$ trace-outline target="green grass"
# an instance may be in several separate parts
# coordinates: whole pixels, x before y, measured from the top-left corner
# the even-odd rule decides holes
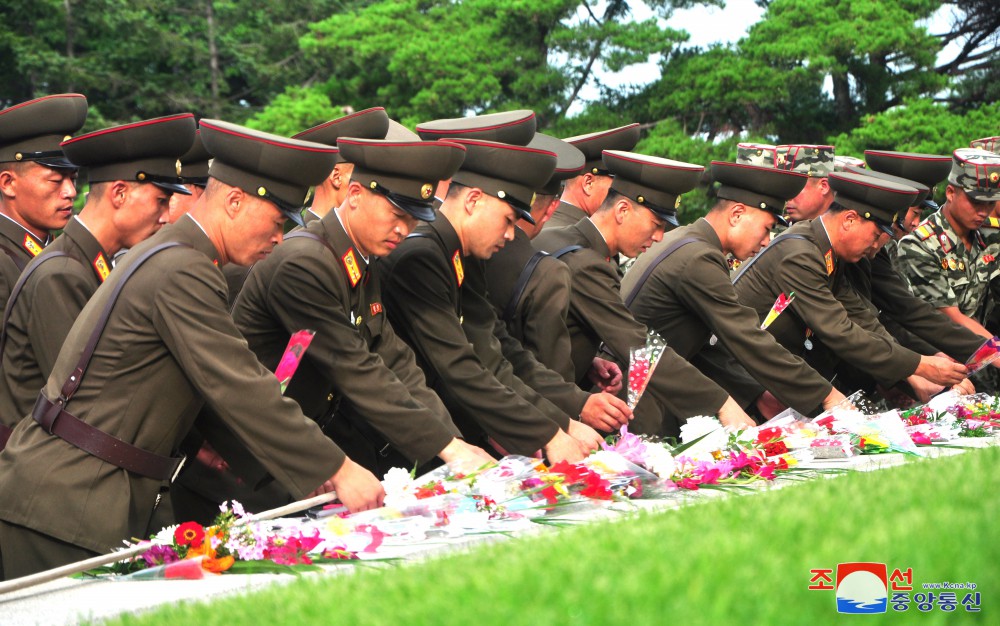
[[[755,495],[719,499],[677,510],[564,529],[512,541],[504,541],[421,563],[384,569],[360,568],[354,575],[305,579],[249,595],[218,600],[210,604],[178,604],[139,617],[127,616],[111,623],[170,625],[190,623],[413,625],[418,624],[502,625],[531,624],[823,624],[838,621],[938,624],[962,622],[997,623],[1000,610],[1000,557],[996,527],[1000,520],[1000,448],[991,448],[928,461],[916,460],[898,468],[803,483]],[[836,615],[834,591],[808,591],[810,569],[852,561],[885,562],[891,569],[912,567],[916,594],[922,582],[977,582],[982,598],[982,613],[918,611],[914,603],[906,613],[859,617]]]

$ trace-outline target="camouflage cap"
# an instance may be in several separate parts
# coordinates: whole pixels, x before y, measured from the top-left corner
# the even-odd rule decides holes
[[[975,201],[990,202],[1000,200],[1000,155],[988,151],[972,148],[962,148],[954,151],[951,173],[948,178],[949,183],[964,190],[970,199]]]
[[[324,144],[330,146],[336,146],[339,138],[344,137],[367,139],[384,139],[389,128],[389,119],[383,107],[373,107],[331,120],[295,134],[292,138],[300,140]],[[341,162],[345,159],[338,157],[336,162]]]
[[[387,133],[386,131],[385,139],[391,141],[420,141],[421,139],[419,135],[407,128],[397,121],[389,119],[389,127]]]
[[[989,137],[977,139],[970,142],[970,147],[984,150],[996,153],[1000,153],[1000,136],[995,136],[993,137]]]
[[[460,118],[443,119],[421,123],[416,126],[416,132],[423,140],[454,139],[475,139],[523,146],[528,144],[534,137],[537,123],[535,113],[529,110],[516,110],[512,111]]]
[[[833,146],[825,145],[808,145],[788,144],[776,146],[776,156],[775,167],[782,170],[793,171],[819,178],[828,176],[834,169],[834,163],[835,151]]]
[[[296,140],[254,130],[219,120],[202,119],[201,124],[201,136],[206,148],[214,157],[209,169],[210,177],[272,202],[286,217],[298,225],[302,225],[300,211],[309,187],[320,183],[332,172],[338,149],[326,145]]]
[[[555,170],[547,183],[537,189],[537,193],[547,195],[557,195],[561,192],[563,181],[576,176],[583,170],[585,159],[583,153],[576,147],[560,139],[540,133],[536,133],[535,137],[529,142],[528,147],[549,151],[556,154],[557,160]]]
[[[465,159],[460,168],[452,177],[453,182],[470,187],[475,187],[506,202],[512,207],[519,218],[535,224],[530,212],[535,191],[550,179],[556,167],[557,158],[555,153],[539,149],[474,139],[450,140],[467,148]]]
[[[195,131],[194,141],[190,149],[180,157],[181,169],[181,176],[184,184],[194,184],[202,187],[206,186],[208,178],[209,162],[212,156],[205,147],[201,139],[200,130]]]
[[[914,187],[876,178],[869,175],[840,172],[829,175],[829,185],[836,193],[835,202],[849,209],[857,211],[859,215],[874,222],[888,235],[893,236],[892,224],[898,220],[900,214],[913,205],[919,191]]]
[[[698,185],[705,168],[699,165],[617,150],[604,150],[603,159],[606,168],[614,178],[609,193],[618,193],[634,201],[674,226],[678,226],[677,211],[680,202],[680,195],[693,189]]]
[[[604,150],[625,151],[631,151],[639,141],[640,135],[640,130],[638,122],[628,125],[602,131],[566,138],[562,140],[573,145],[583,152],[586,160],[583,173],[589,173],[597,175],[611,175],[605,166],[603,155]]]
[[[834,155],[834,171],[844,171],[849,167],[860,169],[866,169],[867,166],[864,160],[856,157],[845,155]]]
[[[33,161],[49,167],[60,168],[77,168],[65,156],[59,145],[83,126],[87,115],[88,107],[86,97],[80,94],[56,94],[14,105],[0,111],[0,162],[12,162]]]
[[[852,166],[848,166],[843,171],[847,173],[868,176],[906,186],[913,187],[918,193],[911,206],[917,206],[924,203],[931,191],[930,187],[917,181],[875,170]]]
[[[171,192],[190,195],[190,191],[183,186],[179,157],[188,151],[194,142],[196,125],[194,115],[186,113],[117,126],[92,132],[64,141],[61,147],[67,158],[77,166],[87,168],[87,177],[90,184],[118,180],[153,184]]]
[[[776,156],[776,146],[768,144],[763,144],[742,142],[737,144],[737,152],[736,163],[757,166],[774,167]]]
[[[781,224],[788,225],[782,214],[786,202],[800,193],[805,186],[808,178],[805,174],[777,169],[767,166],[759,166],[736,163],[713,161],[711,165],[711,174],[714,181],[721,184],[716,192],[716,197],[737,202],[773,213]]]
[[[935,210],[939,208],[933,197],[935,186],[947,177],[951,168],[952,158],[946,155],[941,155],[875,150],[865,150],[865,157],[870,170],[881,172],[913,181],[929,188],[928,192],[922,200],[917,202],[925,208]]]
[[[451,178],[465,158],[466,148],[458,144],[444,141],[426,142],[418,140],[401,142],[382,140],[343,138],[337,141],[341,157],[355,166],[350,180],[386,197],[390,203],[420,220],[433,221],[435,216],[431,201],[438,182]]]

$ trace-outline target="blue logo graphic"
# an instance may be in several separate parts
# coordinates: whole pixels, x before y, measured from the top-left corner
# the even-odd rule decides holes
[[[888,604],[887,581],[887,569],[884,563],[864,563],[856,562],[838,564],[837,573],[836,595],[838,612],[846,614],[865,614],[886,613]]]

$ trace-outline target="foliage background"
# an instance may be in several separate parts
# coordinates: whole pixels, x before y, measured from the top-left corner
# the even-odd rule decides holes
[[[85,130],[186,111],[288,135],[349,112],[379,105],[409,127],[421,121],[518,108],[536,110],[541,130],[563,137],[633,122],[642,123],[643,137],[637,151],[697,163],[733,158],[737,141],[834,143],[840,154],[860,155],[866,147],[945,154],[977,137],[999,134],[1000,16],[993,0],[755,0],[764,12],[744,37],[730,44],[689,46],[687,32],[671,27],[673,12],[700,4],[721,6],[725,0],[386,0],[286,0],[277,4],[237,0],[7,0],[0,7],[0,103],[5,106],[51,93],[76,91],[87,94],[91,109]],[[928,32],[928,17],[948,14],[946,32]],[[705,208],[697,193],[683,205],[689,220]],[[612,88],[603,79],[618,71],[628,78],[624,87]],[[638,69],[654,54],[660,58],[658,72]]]

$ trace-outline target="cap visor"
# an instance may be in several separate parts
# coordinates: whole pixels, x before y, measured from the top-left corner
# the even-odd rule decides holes
[[[937,211],[940,207],[933,199],[927,198],[919,205],[921,209],[929,209],[933,211]]]
[[[670,215],[661,215],[665,221],[673,226],[679,226],[679,222],[675,213]]]
[[[976,190],[967,190],[966,188],[965,193],[971,200],[979,202],[989,202],[1000,201],[1000,190],[991,190],[983,192]]]
[[[789,226],[789,222],[787,220],[784,216],[775,214],[776,220],[776,224],[785,227]]]
[[[156,181],[152,181],[152,184],[164,190],[183,195],[192,195],[192,192],[182,184],[178,183],[169,183]]]
[[[431,204],[427,202],[423,202],[412,200],[398,194],[392,194],[393,197],[385,196],[390,203],[419,220],[430,222],[435,220],[436,215]]]
[[[297,226],[304,227],[305,225],[301,215],[300,211],[289,211],[279,208],[280,212],[289,220],[296,224]]]
[[[876,223],[882,231],[891,237],[895,236],[894,235],[894,231],[892,225],[888,225],[882,222],[878,221]]]
[[[54,169],[68,169],[76,171],[80,169],[78,165],[76,165],[64,157],[50,157],[48,158],[38,159],[34,161],[39,164]]]
[[[530,212],[515,206],[513,204],[507,203],[512,207],[519,218],[524,220],[533,225],[536,223]]]

